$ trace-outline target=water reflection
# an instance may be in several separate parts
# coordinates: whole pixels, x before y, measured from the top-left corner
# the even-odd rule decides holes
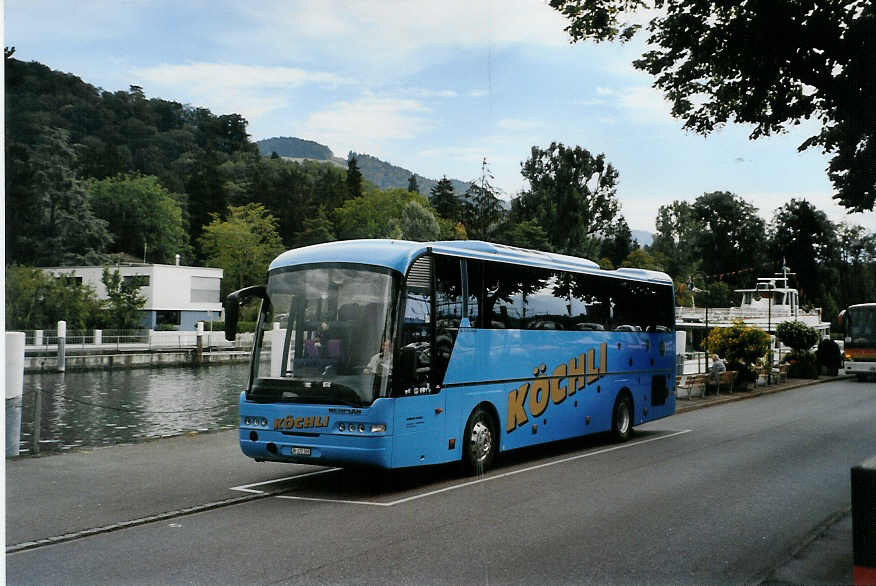
[[[24,395],[22,403],[22,426],[21,453],[29,453],[32,442],[35,394],[41,392],[40,453],[63,451],[78,447],[92,447],[132,442],[191,431],[205,431],[234,428],[237,424],[237,400],[248,376],[248,366],[243,363],[196,368],[176,367],[145,369],[33,374],[24,376]]]

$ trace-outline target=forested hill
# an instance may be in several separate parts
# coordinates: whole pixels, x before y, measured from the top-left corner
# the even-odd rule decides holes
[[[393,188],[406,188],[412,172],[404,168],[389,163],[367,154],[351,152],[348,156],[355,156],[359,167],[365,179],[382,189]],[[414,173],[418,184],[420,193],[428,195],[437,183],[437,179],[431,179]],[[470,183],[454,179],[449,179],[456,194],[461,195],[469,189]]]
[[[346,160],[352,156],[356,157],[358,166],[365,180],[382,189],[400,188],[407,189],[410,176],[415,175],[420,194],[428,195],[439,180],[425,177],[402,167],[391,164],[369,154],[350,152]],[[346,166],[345,160],[334,156],[330,148],[314,141],[293,137],[273,137],[255,142],[262,156],[270,156],[274,153],[282,157],[297,159],[310,159],[324,161],[342,162]],[[468,190],[470,183],[454,179],[449,179],[457,195],[461,195]]]
[[[7,225],[6,234],[6,259],[12,263],[41,265],[100,262],[109,253],[124,253],[143,258],[143,251],[166,249],[158,263],[173,259],[172,247],[186,254],[214,212],[223,212],[229,199],[218,168],[233,158],[258,157],[255,145],[247,139],[245,118],[237,114],[217,115],[204,108],[196,108],[172,101],[146,97],[141,87],[132,85],[128,91],[108,92],[90,85],[74,75],[55,71],[40,63],[20,61],[12,56],[14,49],[5,52],[6,182]],[[119,244],[132,234],[130,222],[136,219],[146,222],[147,209],[140,209],[117,217],[112,210],[99,209],[88,190],[90,183],[133,174],[154,177],[162,191],[161,208],[177,218],[173,243],[163,246],[147,241],[160,230],[146,227],[134,250],[123,250]]]
[[[42,64],[15,59],[13,48],[5,51],[6,165],[6,259],[9,264],[40,266],[113,263],[119,261],[172,263],[178,253],[186,264],[216,263],[223,246],[214,247],[204,238],[216,238],[212,225],[239,222],[276,232],[278,249],[337,239],[402,236],[401,210],[410,202],[418,204],[406,216],[406,223],[428,226],[428,239],[437,239],[439,226],[445,238],[455,238],[457,219],[436,218],[426,198],[433,183],[423,178],[416,197],[407,190],[410,173],[362,154],[363,172],[348,176],[346,158],[333,157],[329,148],[312,141],[284,137],[264,147],[285,157],[260,156],[258,146],[247,136],[247,121],[238,114],[219,114],[170,100],[148,97],[142,87],[132,85],[128,90],[105,91],[69,73],[55,71]],[[384,167],[395,169],[396,183],[387,182]],[[378,188],[369,181],[369,175],[382,185],[398,185],[392,189]]]

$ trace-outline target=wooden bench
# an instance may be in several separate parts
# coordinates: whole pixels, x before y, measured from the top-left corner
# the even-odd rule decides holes
[[[719,378],[716,382],[710,375],[708,384],[710,387],[715,386],[716,394],[720,394],[720,389],[722,386],[726,388],[729,393],[734,393],[734,386],[738,375],[738,371],[732,371],[728,370],[721,373]]]
[[[708,375],[704,374],[694,374],[692,375],[681,375],[676,377],[676,397],[690,399],[694,392],[699,391],[699,396],[704,397],[708,379]]]
[[[779,365],[777,369],[774,369],[773,373],[776,378],[776,382],[786,382],[788,377],[789,368],[789,364],[785,363]]]
[[[774,384],[786,381],[788,377],[789,365],[786,363],[779,365],[771,370],[764,368],[757,369],[757,386],[763,386],[769,384]]]

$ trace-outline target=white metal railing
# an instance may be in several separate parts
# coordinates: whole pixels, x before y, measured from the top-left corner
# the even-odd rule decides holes
[[[198,331],[157,331],[145,330],[68,330],[65,339],[66,351],[75,350],[90,351],[111,350],[120,351],[190,349],[196,348],[198,344]],[[58,343],[57,330],[25,330],[26,351],[30,353],[56,351]],[[227,342],[222,331],[205,332],[202,339],[202,348],[207,349],[248,349],[252,347],[252,334],[239,334],[239,341]]]

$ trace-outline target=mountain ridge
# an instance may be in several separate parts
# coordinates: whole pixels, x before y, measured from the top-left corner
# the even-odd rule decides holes
[[[275,152],[283,158],[313,160],[330,162],[344,167],[351,156],[355,156],[363,178],[381,189],[396,188],[407,189],[409,179],[412,175],[416,178],[420,193],[428,196],[439,180],[426,177],[368,154],[351,151],[345,159],[335,156],[329,147],[313,141],[294,137],[273,137],[255,142],[261,155],[270,156]],[[460,196],[468,189],[470,182],[450,178],[455,193]]]

